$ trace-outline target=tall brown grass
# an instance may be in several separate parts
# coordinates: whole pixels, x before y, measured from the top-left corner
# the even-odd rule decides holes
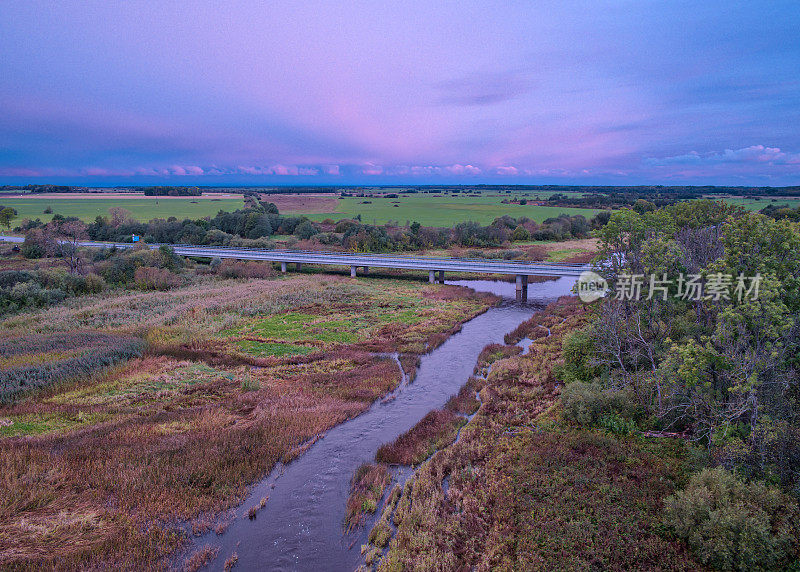
[[[214,515],[236,506],[247,495],[248,486],[264,476],[278,461],[303,452],[303,446],[331,427],[358,414],[400,382],[401,373],[394,359],[373,355],[367,344],[338,344],[307,355],[257,358],[233,347],[223,332],[261,316],[302,308],[304,312],[324,316],[344,312],[357,317],[384,307],[390,326],[395,311],[425,303],[425,319],[380,333],[380,347],[405,352],[401,358],[405,371],[412,370],[430,340],[486,308],[490,300],[470,298],[464,290],[445,288],[443,299],[430,303],[438,287],[422,291],[417,285],[382,283],[378,286],[331,277],[298,277],[223,283],[212,277],[201,277],[197,283],[169,291],[119,292],[73,299],[57,307],[22,314],[0,322],[0,345],[45,363],[53,352],[67,352],[79,337],[74,332],[92,330],[100,347],[120,346],[122,340],[147,339],[147,354],[105,372],[64,382],[0,410],[24,434],[25,423],[36,420],[44,433],[0,439],[0,567],[39,568],[109,568],[146,569],[164,567],[167,557],[186,539],[175,521],[203,518],[197,529],[211,527]]]

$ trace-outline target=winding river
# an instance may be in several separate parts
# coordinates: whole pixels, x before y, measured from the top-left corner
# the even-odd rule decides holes
[[[286,466],[278,465],[267,478],[256,485],[248,498],[237,511],[237,516],[223,535],[208,533],[194,542],[197,546],[205,544],[219,547],[220,551],[210,569],[222,570],[225,562],[234,552],[238,555],[237,570],[354,570],[361,561],[360,546],[364,544],[375,517],[368,519],[364,527],[349,535],[344,535],[342,523],[351,479],[356,468],[363,463],[372,462],[379,446],[394,439],[412,427],[430,410],[442,407],[470,377],[482,349],[490,343],[502,343],[504,335],[531,316],[548,302],[571,291],[575,278],[562,278],[558,280],[529,284],[527,302],[515,302],[515,284],[498,281],[447,281],[449,283],[503,296],[503,302],[464,324],[462,330],[431,353],[423,356],[414,381],[397,388],[394,399],[375,402],[367,412],[331,429],[304,454]],[[247,519],[247,510],[268,495],[268,500],[254,520]],[[407,478],[412,470],[404,467],[395,477],[400,480]]]

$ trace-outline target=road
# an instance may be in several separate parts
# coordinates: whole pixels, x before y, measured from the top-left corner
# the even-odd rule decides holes
[[[370,267],[383,268],[428,270],[429,280],[434,282],[434,273],[438,273],[439,280],[444,280],[444,271],[512,275],[516,275],[519,287],[527,286],[527,276],[578,276],[591,267],[585,264],[541,263],[490,260],[469,258],[457,258],[330,252],[294,250],[276,250],[171,244],[169,245],[178,255],[209,258],[229,258],[243,260],[255,260],[280,262],[285,273],[290,262],[299,265],[308,264],[351,267],[351,276],[356,276],[356,268],[362,268],[366,273]],[[80,241],[79,246],[97,248],[132,248],[137,245],[130,243],[111,243],[92,241]],[[0,236],[0,240],[11,242],[23,242],[23,237]],[[160,248],[161,244],[145,244],[152,249]]]

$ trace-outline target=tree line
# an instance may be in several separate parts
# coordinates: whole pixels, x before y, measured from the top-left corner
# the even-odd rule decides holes
[[[48,225],[38,221],[24,221],[16,230],[28,233],[34,230],[51,234],[63,234],[66,228],[70,236],[80,235],[94,240],[117,242],[131,242],[134,235],[144,242],[229,246],[270,247],[270,237],[288,235],[297,240],[306,240],[327,247],[335,247],[358,252],[388,252],[457,246],[470,247],[497,247],[507,243],[532,240],[562,240],[588,237],[592,229],[601,227],[611,216],[607,210],[588,220],[582,215],[562,215],[537,223],[525,217],[501,216],[488,226],[473,222],[462,222],[450,228],[424,227],[416,222],[405,227],[365,225],[358,218],[333,221],[314,222],[305,217],[281,215],[273,202],[251,202],[248,207],[231,212],[220,211],[213,217],[180,220],[174,217],[143,222],[135,220],[128,211],[118,207],[109,209],[109,216],[99,216],[90,224],[56,214]]]

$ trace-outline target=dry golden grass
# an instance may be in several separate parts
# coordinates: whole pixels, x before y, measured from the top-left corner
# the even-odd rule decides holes
[[[0,568],[161,568],[186,538],[176,524],[196,518],[194,530],[214,528],[215,515],[239,505],[251,484],[266,475],[279,460],[291,460],[327,429],[364,411],[373,401],[398,385],[402,375],[395,360],[372,353],[376,351],[401,351],[403,367],[413,368],[418,353],[439,343],[463,321],[484,310],[492,300],[467,295],[462,289],[384,281],[376,283],[323,276],[296,276],[271,280],[225,281],[201,277],[200,283],[168,292],[114,292],[102,297],[75,298],[63,305],[3,320],[0,339],[12,340],[24,332],[47,334],[85,330],[139,336],[149,341],[146,355],[92,376],[53,386],[1,410],[0,442]],[[317,339],[327,340],[305,355],[258,355],[238,345],[237,329],[273,327],[275,316],[299,316],[297,324],[265,335],[284,345],[310,345]],[[210,554],[203,552],[191,557],[200,566]],[[364,323],[365,332],[349,329],[354,321]]]
[[[451,570],[658,569],[690,570],[699,568],[680,543],[660,537],[658,529],[662,499],[674,489],[684,470],[680,443],[643,444],[595,432],[577,431],[559,425],[557,411],[558,388],[552,370],[560,363],[562,336],[585,323],[584,308],[573,299],[563,299],[521,327],[510,343],[547,322],[553,335],[534,340],[527,355],[497,346],[487,348],[482,357],[483,368],[491,362],[491,370],[480,392],[482,404],[455,444],[436,453],[406,484],[392,517],[398,528],[384,557],[378,548],[367,552],[381,571],[421,569]],[[380,523],[373,544],[382,547],[392,528]]]
[[[356,470],[351,483],[351,492],[347,502],[345,521],[346,530],[349,531],[362,524],[367,513],[374,513],[383,494],[391,479],[386,466],[382,464],[363,464]]]

